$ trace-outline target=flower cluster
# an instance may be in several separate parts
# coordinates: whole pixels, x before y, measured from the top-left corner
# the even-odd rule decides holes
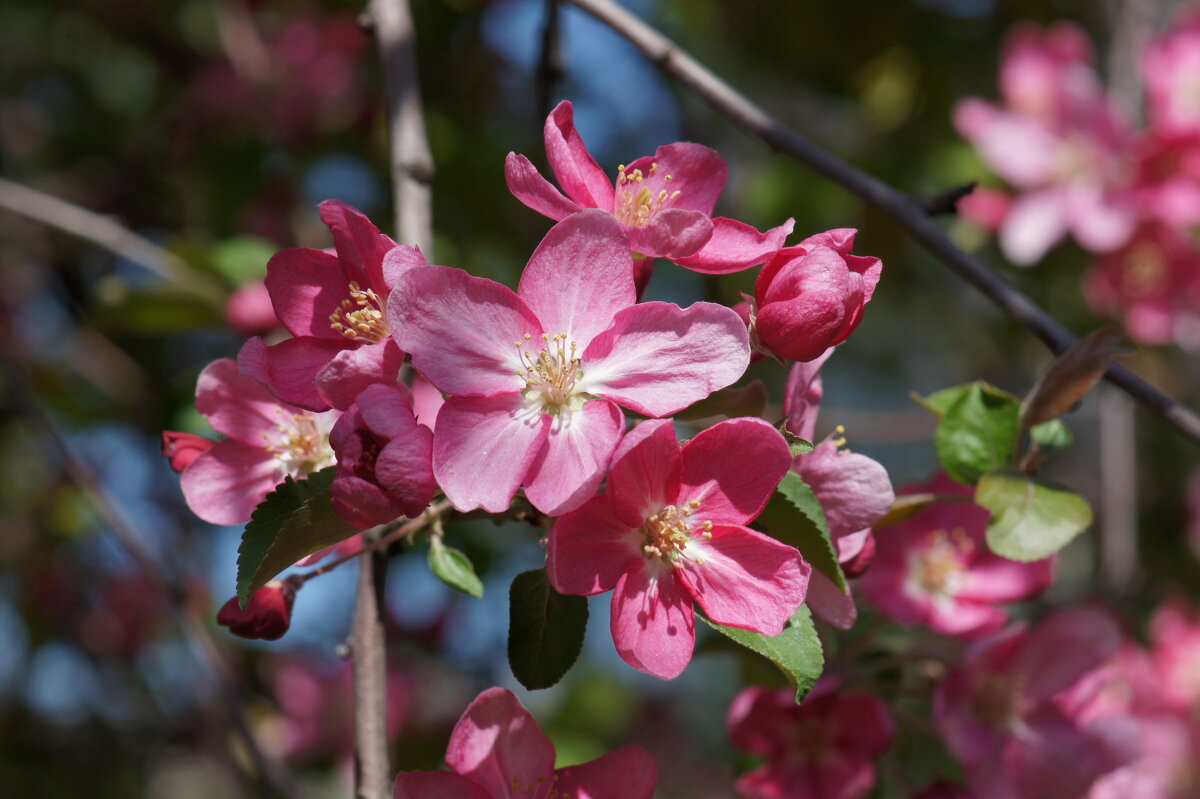
[[[1024,265],[1038,262],[1051,246],[1068,234],[1098,258],[1084,281],[1085,296],[1097,310],[1123,315],[1126,328],[1135,339],[1152,344],[1175,343],[1192,348],[1200,346],[1200,252],[1195,234],[1200,224],[1200,103],[1196,76],[1200,58],[1200,13],[1182,13],[1170,31],[1145,43],[1141,56],[1141,74],[1146,102],[1146,124],[1137,130],[1128,122],[1129,111],[1106,91],[1094,69],[1090,42],[1083,30],[1064,22],[1044,31],[1022,26],[1011,32],[1000,71],[1001,106],[976,99],[964,100],[955,111],[955,125],[993,170],[1015,190],[1015,197],[990,189],[964,199],[959,211],[998,232],[1000,246],[1013,262]]]

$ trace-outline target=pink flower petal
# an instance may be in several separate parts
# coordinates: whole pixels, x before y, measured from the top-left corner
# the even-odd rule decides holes
[[[580,799],[651,799],[657,782],[657,771],[653,758],[639,746],[626,746],[587,763],[558,770],[554,791],[562,796]]]
[[[1025,193],[1017,197],[999,231],[999,243],[1006,256],[1016,265],[1027,266],[1038,262],[1051,247],[1067,233],[1067,222],[1061,193],[1054,188],[1041,191]]]
[[[439,411],[437,431],[434,437],[433,463],[436,480],[457,510],[464,511],[480,507],[495,514],[506,509],[546,438],[553,419],[542,413],[530,415],[526,401],[519,392],[491,397],[451,397]]]
[[[480,694],[468,707],[454,728],[447,750],[446,761],[454,771],[485,787],[492,798],[512,795],[514,784],[521,788],[538,785],[538,777],[548,781],[553,772],[555,757],[554,747],[538,727],[535,720],[510,691],[499,688],[492,688]]]
[[[373,288],[382,300],[386,300],[387,288],[383,276],[383,259],[387,252],[396,246],[395,242],[383,233],[359,210],[339,200],[326,200],[318,205],[321,218],[332,233],[337,253],[347,276],[357,281],[363,289]]]
[[[274,395],[284,402],[317,412],[328,410],[331,406],[317,391],[316,376],[338,354],[349,347],[343,342],[306,337],[285,340],[269,347],[259,338],[248,339],[238,354],[238,365],[241,371],[266,384]]]
[[[357,396],[369,386],[377,384],[395,384],[406,355],[393,340],[389,338],[374,344],[366,344],[355,349],[341,350],[315,377],[317,392],[331,407],[344,410],[354,403]]]
[[[418,422],[432,430],[435,429],[437,415],[445,400],[441,392],[420,373],[415,373],[412,382],[412,392],[413,408]]]
[[[784,395],[784,412],[788,421],[788,430],[810,441],[814,439],[816,421],[823,393],[823,385],[820,375],[820,369],[835,350],[831,348],[817,358],[806,362],[795,363],[790,369]]]
[[[181,474],[181,487],[189,508],[200,518],[211,523],[225,525],[242,524],[248,521],[254,509],[276,485],[283,480],[284,472],[280,462],[262,448],[249,446],[232,440],[216,442],[213,448],[200,456]]]
[[[411,430],[395,438],[383,448],[376,462],[375,475],[378,482],[399,505],[405,516],[411,519],[419,516],[430,502],[437,488],[431,466],[433,433],[423,426],[418,425],[410,413],[406,418],[412,421]]]
[[[207,365],[197,380],[196,399],[196,410],[206,417],[214,429],[230,438],[253,447],[262,448],[265,436],[274,437],[278,434],[277,427],[281,414],[287,415],[292,410],[281,406],[279,402],[262,383],[239,370],[237,363],[230,359],[220,359]]]
[[[631,528],[640,528],[649,516],[674,501],[679,489],[679,475],[681,460],[679,443],[676,437],[672,420],[647,420],[639,423],[624,437],[614,455],[607,483],[607,495],[612,502],[615,515]]]
[[[518,295],[538,319],[544,331],[552,336],[563,333],[582,350],[602,331],[608,327],[616,313],[636,302],[632,263],[628,244],[620,227],[610,214],[597,210],[586,210],[572,215],[556,225],[548,232],[531,257],[520,279]]]
[[[387,288],[393,288],[403,275],[415,268],[429,265],[420,249],[406,245],[398,245],[386,253],[382,262],[383,280]]]
[[[748,416],[724,421],[699,433],[683,447],[679,494],[674,504],[681,506],[692,501],[698,502],[693,518],[712,522],[716,525],[745,525],[758,516],[791,464],[790,450],[782,435],[766,421]]]
[[[636,184],[638,189],[647,189],[655,196],[661,191],[679,192],[678,198],[671,203],[671,207],[699,212],[710,218],[720,193],[724,190],[728,177],[728,170],[724,161],[716,151],[703,145],[689,142],[678,142],[658,147],[654,156],[641,157],[629,164],[626,169],[627,175],[638,169],[643,173],[643,181]],[[617,188],[619,202],[621,188]],[[651,164],[656,164],[652,171]]]
[[[649,416],[669,415],[731,384],[741,377],[749,362],[749,340],[746,328],[736,313],[727,307],[701,302],[684,309],[669,303],[652,302],[635,305],[617,313],[611,326],[592,341],[582,356],[583,377],[579,389],[616,401],[624,407]]]
[[[613,201],[613,185],[588,151],[573,123],[573,105],[568,101],[563,101],[551,112],[544,125],[544,137],[547,157],[556,178],[568,196],[584,207],[611,209]]]
[[[636,669],[663,679],[671,679],[679,675],[690,661],[695,641],[695,621],[691,597],[674,578],[674,568],[654,559],[633,564],[619,579],[613,593],[611,609],[611,630],[618,653],[626,663]]]
[[[1033,598],[1049,587],[1053,580],[1057,559],[1053,557],[1029,563],[1020,563],[986,553],[982,555],[971,564],[957,593],[960,598],[986,602],[1014,602]]]
[[[831,535],[836,538],[869,528],[889,512],[895,499],[893,489],[886,470],[877,462],[863,455],[839,450],[832,442],[826,441],[815,450],[797,459],[797,471],[817,496],[825,512]]]
[[[793,692],[786,689],[774,689],[758,686],[751,686],[739,692],[729,707],[726,723],[731,743],[739,750],[766,757],[786,749],[787,738],[791,735],[795,724],[796,705]]]
[[[749,630],[771,636],[779,634],[804,600],[811,570],[795,549],[748,528],[719,525],[713,528],[711,540],[691,539],[678,575],[711,620],[717,623]]]
[[[397,774],[394,788],[393,799],[477,799],[494,799],[495,795],[480,785],[465,777],[448,772],[401,772]]]
[[[412,354],[413,363],[433,384],[446,393],[463,396],[481,396],[522,390],[526,383],[518,375],[522,366],[516,345],[528,333],[534,342],[540,341],[542,330],[535,316],[518,296],[506,287],[489,280],[474,277],[461,270],[437,266],[411,269],[398,283],[388,303],[388,322],[394,338],[402,349]]]
[[[526,496],[534,507],[547,515],[556,516],[577,508],[596,493],[623,432],[624,418],[616,404],[603,400],[589,400],[578,411],[563,411],[551,421],[548,434],[523,481]]]
[[[789,219],[782,225],[762,233],[753,227],[736,220],[714,216],[712,238],[695,254],[675,261],[681,266],[706,274],[725,274],[744,270],[761,263],[770,257],[781,248],[794,228],[794,219]]]
[[[708,216],[700,212],[674,208],[667,208],[656,213],[647,224],[640,226],[623,226],[630,249],[645,256],[656,257],[665,257],[676,261],[699,252],[713,236],[713,223]]]
[[[811,574],[805,601],[813,613],[838,629],[846,630],[851,628],[857,619],[857,607],[849,587],[844,591],[840,589],[823,573],[814,569]]]
[[[1122,639],[1121,631],[1108,613],[1092,608],[1078,607],[1056,612],[1032,630],[1020,653],[1010,667],[1011,674],[1025,674],[1028,679],[1024,695],[1036,699],[1046,699],[1069,687],[1088,671],[1097,666],[1118,650]]]
[[[408,387],[399,383],[375,384],[368,387],[356,398],[356,404],[364,424],[373,433],[388,440],[413,434],[414,424],[413,400],[412,393]]]
[[[531,209],[554,220],[560,220],[580,210],[580,205],[564,196],[538,172],[535,166],[525,156],[509,152],[505,164],[505,178],[508,189],[517,199]]]
[[[268,262],[265,282],[276,315],[293,335],[342,340],[344,336],[332,329],[329,317],[339,310],[341,302],[349,296],[348,280],[337,257],[320,250],[305,248],[279,250]]]
[[[636,527],[631,527],[615,516],[609,495],[600,495],[592,498],[581,507],[557,519],[548,537],[546,569],[551,583],[562,594],[590,595],[613,589],[624,572],[644,557],[639,547],[643,537]]]

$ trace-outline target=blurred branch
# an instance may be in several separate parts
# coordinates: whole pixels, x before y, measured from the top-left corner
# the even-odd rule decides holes
[[[789,156],[833,182],[839,184],[893,220],[919,244],[1043,342],[1055,355],[1065,351],[1079,339],[1029,298],[994,273],[983,262],[955,245],[916,199],[837,158],[777,120],[691,57],[666,37],[611,0],[563,0],[591,14],[623,36],[665,71],[696,91],[716,109],[764,141],[770,147]],[[1107,370],[1105,378],[1142,403],[1148,410],[1166,420],[1191,442],[1200,446],[1200,415],[1166,395],[1128,369],[1115,364]]]
[[[926,214],[931,216],[956,214],[958,202],[971,193],[976,188],[977,183],[973,181],[967,184],[947,190],[923,201],[922,207]]]
[[[562,0],[545,0],[546,19],[542,34],[540,51],[536,74],[536,99],[538,114],[539,133],[542,122],[549,116],[551,100],[555,84],[562,79],[565,73],[561,43],[560,14]]]

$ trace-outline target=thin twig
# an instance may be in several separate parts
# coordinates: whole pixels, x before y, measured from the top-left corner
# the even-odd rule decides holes
[[[923,201],[922,206],[925,213],[931,216],[956,214],[958,203],[976,188],[976,181],[950,189]]]
[[[622,35],[666,72],[692,88],[719,111],[778,151],[785,153],[831,181],[837,183],[887,215],[923,247],[1037,337],[1055,354],[1063,352],[1079,339],[1034,302],[991,271],[983,262],[956,246],[925,211],[920,202],[834,156],[775,119],[651,27],[611,0],[565,0],[601,20]],[[1166,395],[1123,366],[1113,364],[1104,377],[1142,403],[1149,410],[1167,421],[1192,442],[1200,446],[1200,415]]]

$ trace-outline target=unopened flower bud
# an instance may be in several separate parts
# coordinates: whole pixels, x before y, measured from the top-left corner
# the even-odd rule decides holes
[[[213,447],[216,442],[207,438],[193,434],[175,431],[163,431],[162,436],[162,454],[169,459],[170,467],[177,472],[181,472],[186,468],[198,457]]]
[[[229,628],[230,632],[237,636],[249,639],[276,640],[286,633],[290,625],[290,617],[295,595],[295,587],[290,581],[272,580],[252,596],[245,610],[240,609],[237,597],[230,598],[217,615],[218,624]]]

